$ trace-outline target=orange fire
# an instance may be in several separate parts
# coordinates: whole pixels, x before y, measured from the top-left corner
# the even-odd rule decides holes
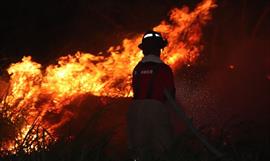
[[[21,146],[27,152],[39,148],[35,145],[28,147],[23,147],[24,143],[27,139],[31,141],[35,140],[39,136],[28,137],[31,132],[34,135],[41,135],[41,131],[46,129],[47,135],[42,138],[54,140],[58,138],[54,130],[72,118],[72,113],[66,112],[63,108],[78,96],[86,94],[91,94],[96,96],[119,97],[131,97],[133,94],[131,88],[131,74],[133,69],[143,56],[137,46],[141,40],[142,34],[139,34],[134,37],[129,39],[124,39],[120,45],[110,47],[107,51],[110,56],[78,52],[73,55],[64,56],[59,58],[57,64],[50,65],[45,69],[39,64],[31,60],[31,56],[23,57],[21,62],[11,64],[7,70],[10,75],[9,88],[7,96],[2,99],[0,106],[0,111],[4,117],[9,119],[17,127],[18,132],[14,142],[10,140],[2,144],[0,148],[1,152],[15,153]],[[185,64],[190,64],[195,61],[203,47],[200,42],[202,34],[201,28],[211,19],[210,10],[216,7],[214,0],[204,0],[191,12],[187,6],[181,9],[175,8],[169,14],[170,22],[163,21],[157,26],[152,29],[162,33],[164,37],[168,39],[169,45],[163,52],[162,59],[175,70]],[[47,113],[54,113],[56,114],[64,112],[64,116],[60,122],[53,124],[47,121],[44,117]]]

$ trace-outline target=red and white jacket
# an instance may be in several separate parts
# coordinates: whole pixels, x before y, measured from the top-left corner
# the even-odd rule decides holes
[[[166,96],[165,98],[164,91],[165,89],[169,90],[173,97],[175,97],[175,87],[173,73],[170,67],[163,62],[158,56],[152,55],[147,55],[140,61],[134,69],[133,72],[132,84],[134,95],[133,99],[137,100],[138,99],[154,99],[163,102],[167,101],[166,100]]]

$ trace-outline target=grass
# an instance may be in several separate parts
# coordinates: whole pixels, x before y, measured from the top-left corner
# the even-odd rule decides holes
[[[108,138],[104,138],[104,140],[98,144],[90,146],[80,145],[82,146],[75,146],[70,142],[59,142],[52,146],[47,150],[42,150],[28,154],[21,153],[17,153],[17,155],[11,155],[1,159],[1,160],[6,161],[12,160],[15,161],[23,161],[21,160],[30,161],[90,161],[109,161],[113,159],[105,155],[103,151],[104,147],[108,142]],[[233,161],[265,161],[269,159],[269,154],[267,154],[269,150],[269,144],[268,148],[264,147],[259,148],[255,147],[252,147],[247,143],[240,145],[228,146],[224,148],[227,154],[224,158],[220,158],[218,159],[211,156],[205,149],[199,152],[194,152],[189,146],[185,147],[186,144],[178,144],[176,148],[172,149],[169,153],[169,157],[168,157],[170,161],[189,161],[210,160],[208,161],[215,160],[219,160],[226,161],[224,160]],[[125,160],[128,161],[128,158]]]
[[[9,155],[0,159],[6,161],[112,161],[116,159],[112,158],[105,153],[106,146],[108,146],[113,135],[114,128],[105,133],[96,137],[95,130],[91,130],[96,122],[100,119],[106,110],[102,109],[94,114],[89,120],[87,125],[82,129],[74,139],[62,139],[55,143],[50,145],[47,149],[41,149],[37,151],[27,154],[22,151],[18,151],[16,155]],[[269,136],[261,140],[263,141],[256,141],[256,139],[248,138],[250,139],[243,139],[239,138],[233,142],[228,143],[224,144],[224,140],[214,140],[215,145],[220,150],[225,153],[225,156],[221,158],[216,158],[201,145],[200,143],[190,132],[186,131],[180,135],[175,139],[174,144],[171,149],[168,153],[168,161],[211,161],[215,160],[226,161],[265,161],[270,159],[269,151],[270,149]],[[125,161],[131,160],[127,157],[122,160]]]

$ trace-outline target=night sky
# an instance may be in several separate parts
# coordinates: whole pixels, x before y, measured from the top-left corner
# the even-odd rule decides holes
[[[122,38],[129,36],[133,33],[143,32],[157,24],[167,16],[167,12],[174,6],[183,4],[176,1],[152,0],[143,0],[138,1],[128,0],[125,1],[119,0],[42,0],[38,1],[34,0],[18,0],[16,1],[1,1],[0,8],[1,16],[0,37],[0,51],[1,57],[3,56],[14,59],[20,58],[24,55],[31,55],[40,62],[45,63],[50,60],[68,53],[73,53],[79,50],[82,51],[97,53],[106,49],[111,45],[120,43]]]
[[[123,37],[127,37],[139,32],[143,32],[156,25],[162,20],[167,18],[168,12],[171,8],[185,4],[191,7],[195,6],[200,0],[146,0],[86,0],[42,0],[38,1],[34,0],[6,0],[0,2],[0,17],[1,21],[0,30],[0,50],[1,64],[8,64],[15,60],[19,60],[24,55],[31,55],[39,62],[45,64],[61,55],[73,53],[79,50],[82,51],[95,53],[106,50],[110,45],[119,44]],[[206,43],[210,42],[214,27],[218,26],[220,36],[231,35],[235,38],[239,32],[246,34],[250,34],[252,29],[265,8],[269,7],[269,2],[265,1],[241,0],[238,1],[230,0],[217,1],[219,6],[214,12],[214,19],[206,28],[204,39],[206,39]],[[264,19],[259,27],[258,31],[264,39],[269,39],[269,30],[269,23]],[[269,13],[267,19],[269,20]]]

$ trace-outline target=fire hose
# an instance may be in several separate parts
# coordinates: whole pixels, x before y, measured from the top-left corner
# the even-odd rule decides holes
[[[199,140],[206,148],[218,158],[220,158],[224,156],[224,154],[222,153],[207,141],[207,139],[201,135],[199,131],[193,126],[192,121],[188,118],[183,110],[180,105],[178,105],[171,95],[169,91],[167,90],[164,91],[164,92],[167,99],[172,106],[172,107],[177,114],[183,119],[187,126],[190,130]]]

